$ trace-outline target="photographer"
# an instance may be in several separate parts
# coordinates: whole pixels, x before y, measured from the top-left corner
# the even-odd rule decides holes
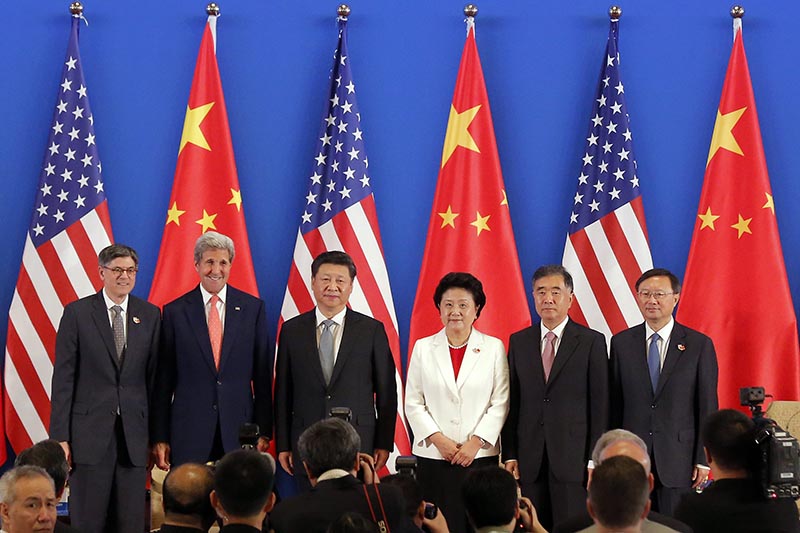
[[[531,500],[520,495],[518,486],[513,474],[498,466],[485,466],[473,470],[467,475],[461,487],[462,500],[472,526],[480,533],[496,533],[517,531],[518,521],[525,532],[548,533],[539,521]]]
[[[756,452],[753,421],[740,412],[730,409],[724,409],[710,415],[704,424],[701,435],[706,457],[715,482],[700,494],[687,494],[676,509],[675,517],[692,527],[695,533],[726,531],[730,533],[758,531],[783,532],[800,532],[797,508],[793,500],[785,498],[769,500],[765,498],[755,477],[754,462]]]
[[[433,505],[423,500],[421,488],[413,475],[399,473],[384,477],[381,481],[384,486],[396,486],[402,491],[405,502],[405,509],[408,519],[413,525],[407,531],[435,533],[449,533],[448,525],[442,512]]]
[[[354,511],[377,522],[384,521],[393,533],[403,532],[403,500],[401,492],[396,487],[364,484],[356,476],[362,461],[359,451],[361,444],[359,435],[349,423],[336,417],[315,422],[301,434],[297,444],[299,456],[313,489],[284,500],[275,509],[270,518],[276,533],[324,533],[331,524],[346,512]]]

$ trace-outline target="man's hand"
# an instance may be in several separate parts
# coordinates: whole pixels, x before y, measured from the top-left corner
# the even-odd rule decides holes
[[[431,533],[449,533],[448,525],[444,516],[440,509],[439,509],[433,519],[424,518],[422,523],[427,529]]]
[[[459,445],[454,441],[440,432],[437,432],[430,436],[429,439],[447,462],[452,462],[455,455],[458,451]]]
[[[692,479],[693,483],[691,488],[695,489],[703,483],[707,482],[709,472],[709,468],[703,468],[697,465],[693,468]]]
[[[70,468],[71,470],[72,466],[72,463],[71,450],[69,442],[65,441],[58,442],[61,446],[64,452],[66,457],[66,461]]]
[[[463,443],[454,456],[451,462],[452,464],[467,467],[471,465],[478,451],[481,447],[481,443],[479,437],[473,435],[467,442]]]
[[[540,523],[535,509],[530,499],[523,496],[520,499],[520,514],[519,518],[523,525],[524,531],[536,533],[547,533],[546,529]]]
[[[278,460],[280,464],[285,471],[291,475],[294,475],[293,465],[292,452],[290,451],[285,451],[283,452],[279,452],[278,456]]]
[[[511,472],[514,477],[517,481],[520,478],[518,462],[517,460],[509,460],[504,463],[504,467],[506,471]]]
[[[258,439],[256,446],[257,450],[262,453],[269,453],[270,440],[269,438],[261,435]]]
[[[358,456],[359,460],[359,470],[362,472],[364,484],[372,484],[381,482],[377,473],[377,468],[375,460],[368,453],[359,452]]]
[[[168,471],[170,468],[170,445],[165,442],[157,442],[153,447],[152,455],[154,456],[154,462],[157,467],[164,471]]]
[[[376,472],[385,466],[388,460],[389,456],[389,451],[384,449],[380,449],[376,448],[374,451],[374,468]]]

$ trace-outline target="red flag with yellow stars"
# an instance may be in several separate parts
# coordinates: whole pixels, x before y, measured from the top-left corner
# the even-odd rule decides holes
[[[433,299],[435,289],[442,276],[451,271],[469,272],[481,281],[487,297],[487,305],[474,325],[478,330],[500,339],[507,344],[510,334],[531,324],[531,318],[522,278],[495,138],[488,97],[476,44],[473,17],[467,17],[468,30],[451,107],[419,281],[410,326],[409,355],[417,339],[434,334],[443,327]]]
[[[734,42],[711,141],[698,213],[677,317],[678,321],[709,335],[716,346],[719,366],[719,399],[721,408],[739,406],[739,387],[762,386],[777,400],[800,400],[800,352],[796,319],[785,268],[776,218],[776,212],[765,159],[752,87],[743,42],[740,19],[736,19]]]
[[[211,230],[227,235],[234,241],[236,253],[229,280],[230,284],[253,295],[258,294],[242,204],[242,196],[239,185],[223,92],[215,53],[216,45],[216,16],[210,15],[205,28],[199,51],[179,148],[175,175],[160,252],[149,299],[154,304],[162,306],[183,294],[198,284],[198,277],[193,265],[193,250],[196,239],[205,232]]]

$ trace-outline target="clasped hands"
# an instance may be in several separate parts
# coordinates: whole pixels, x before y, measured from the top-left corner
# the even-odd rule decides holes
[[[428,438],[437,449],[445,460],[454,465],[465,467],[469,466],[473,461],[482,444],[480,438],[474,435],[464,443],[458,443],[446,436],[440,432],[436,432]]]

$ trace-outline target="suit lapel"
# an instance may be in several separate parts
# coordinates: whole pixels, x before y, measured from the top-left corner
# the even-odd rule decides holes
[[[300,316],[301,323],[299,337],[298,341],[300,345],[299,355],[306,359],[304,367],[312,369],[315,377],[324,387],[325,383],[324,376],[322,370],[317,343],[316,318],[316,307],[310,311]],[[336,371],[335,367],[334,376]],[[331,383],[333,382],[333,377]]]
[[[685,339],[686,335],[685,330],[680,324],[674,323],[672,332],[670,336],[669,343],[665,359],[659,378],[658,384],[655,395],[656,397],[660,394],[675,368],[685,349]],[[679,346],[684,348],[679,350]]]
[[[197,343],[200,348],[201,356],[213,374],[217,375],[217,371],[212,352],[205,313],[205,307],[199,285],[187,297],[187,304],[185,308],[186,318],[196,338]]]
[[[483,346],[485,338],[483,334],[473,328],[469,340],[456,383],[457,388],[460,390],[480,361],[480,353]]]
[[[118,371],[120,364],[117,356],[116,347],[110,322],[109,315],[102,292],[96,294],[93,305],[92,318],[103,342],[107,349],[108,354]]]
[[[238,333],[241,327],[242,307],[241,294],[235,289],[228,285],[227,290],[225,306],[225,318],[222,343],[220,355],[220,364],[219,373],[222,373],[227,361],[230,359],[234,347],[238,338]]]
[[[568,320],[562,333],[562,337],[559,344],[547,384],[548,388],[553,383],[576,349],[579,343],[578,337],[575,331],[571,320]]]
[[[650,375],[647,357],[647,346],[645,336],[645,326],[643,322],[642,324],[636,326],[630,341],[632,344],[630,348],[630,354],[635,355],[632,359],[631,363],[637,378],[650,384]],[[651,384],[650,391],[655,395]]]
[[[434,336],[432,344],[434,364],[437,369],[444,383],[448,389],[454,396],[458,396],[458,386],[456,382],[446,334],[444,328]]]
[[[344,323],[339,349],[336,355],[334,367],[331,377],[330,386],[332,386],[337,380],[342,371],[343,366],[345,365],[359,339],[359,334],[361,317],[349,308],[347,308]],[[321,363],[317,356],[317,365],[320,371],[320,375],[322,375]],[[318,356],[318,349],[314,351]]]

